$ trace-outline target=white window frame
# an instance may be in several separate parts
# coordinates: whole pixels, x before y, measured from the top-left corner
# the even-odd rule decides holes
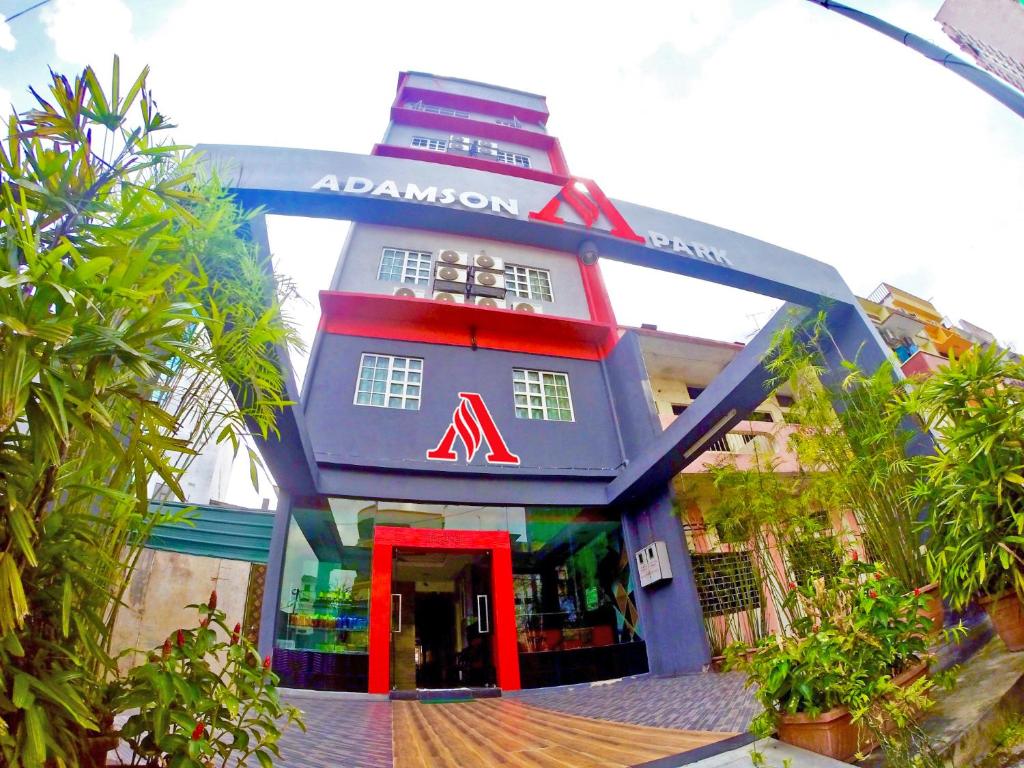
[[[433,267],[433,261],[432,252],[420,251],[411,249],[390,247],[383,247],[379,264],[377,279],[382,281],[420,286],[429,286]],[[383,272],[384,262],[389,252],[402,255],[402,261],[401,274],[397,279],[393,277],[384,277]],[[425,270],[427,275],[419,274]],[[422,266],[425,261],[426,267]]]
[[[459,110],[452,108],[443,107],[424,103],[422,100],[421,102],[407,103],[406,108],[412,109],[429,113],[464,118],[468,119],[471,117],[470,113],[463,110]]]
[[[513,398],[516,417],[521,419],[563,422],[575,422],[575,416],[568,373],[530,369],[513,368]],[[550,417],[551,410],[561,411],[567,409],[549,401],[549,396],[544,389],[550,385],[545,381],[545,377],[551,377],[564,383],[569,418]],[[542,415],[534,417],[533,413],[538,412]],[[526,415],[521,415],[521,410],[526,410]],[[525,398],[525,402],[520,402],[519,398]],[[516,386],[520,384],[524,385],[520,389]],[[539,403],[533,402],[539,398]],[[552,386],[558,386],[557,382]]]
[[[414,136],[411,141],[411,147],[416,148],[425,149],[430,151],[447,152],[449,143],[447,139],[421,136]]]
[[[360,406],[419,411],[421,407],[425,364],[423,358],[390,355],[375,353],[361,353],[353,401],[354,405]],[[368,358],[374,358],[373,373],[369,380],[370,390],[361,389],[361,385],[364,380],[363,374]],[[387,365],[383,378],[377,378],[378,360],[387,360]],[[384,403],[372,403],[372,397],[377,394],[383,395]],[[371,402],[359,402],[360,393],[369,395]],[[375,392],[373,386],[377,383],[383,383],[383,393]],[[408,394],[409,387],[419,387],[415,394]],[[400,399],[400,405],[390,405],[392,398]],[[409,381],[415,373],[418,377],[418,381]],[[393,387],[399,387],[401,391],[393,392]],[[406,403],[415,403],[415,407],[409,407]]]
[[[524,168],[531,168],[531,161],[529,156],[507,150],[495,149],[489,156],[498,162]]]
[[[505,269],[506,287],[508,292],[520,298],[537,301],[554,302],[554,293],[550,270],[522,265],[506,264]],[[549,296],[535,295],[532,290],[532,285],[530,279],[530,272],[542,274],[546,277]],[[526,293],[521,293],[517,287],[523,283],[526,287]],[[515,270],[523,270],[522,278]],[[511,270],[512,276],[508,275]]]

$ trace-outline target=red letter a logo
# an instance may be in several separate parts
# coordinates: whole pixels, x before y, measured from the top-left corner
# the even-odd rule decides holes
[[[485,441],[490,452],[484,457],[489,464],[519,466],[520,457],[511,453],[481,396],[477,393],[459,392],[460,402],[453,413],[452,421],[438,445],[433,449],[426,452],[426,459],[438,461],[457,461],[457,456],[453,448],[457,436],[462,442],[465,450],[467,463],[471,462],[478,450]]]
[[[529,218],[556,224],[565,224],[564,219],[557,215],[563,199],[577,214],[588,229],[598,220],[599,214],[603,214],[611,225],[610,235],[642,244],[646,241],[634,231],[594,181],[572,178],[563,187],[559,194],[553,197],[541,210],[529,213]],[[582,184],[589,194],[589,198],[578,189],[577,184]]]

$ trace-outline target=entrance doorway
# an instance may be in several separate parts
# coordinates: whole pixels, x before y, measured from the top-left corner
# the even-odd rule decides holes
[[[372,558],[369,648],[369,692],[375,693],[422,688],[497,686],[505,690],[517,690],[520,686],[510,541],[508,531],[463,531],[375,526]]]
[[[393,552],[392,587],[394,598],[391,639],[391,690],[495,686],[496,680],[492,642],[491,580],[490,552],[470,553],[436,552],[395,548]]]

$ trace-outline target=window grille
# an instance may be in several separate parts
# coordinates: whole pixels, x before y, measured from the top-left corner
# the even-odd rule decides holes
[[[382,280],[420,285],[426,285],[430,282],[432,253],[392,248],[384,248],[378,273],[378,279]]]
[[[691,553],[691,561],[700,604],[705,616],[716,616],[748,609],[756,609],[761,607],[761,596],[750,552]]]
[[[513,369],[513,382],[515,413],[518,418],[566,421],[574,421],[568,378],[567,374],[544,371]]]
[[[364,353],[361,358],[359,375],[354,403],[360,405],[415,410],[420,408],[423,369],[423,359]]]
[[[505,265],[506,291],[522,298],[546,301],[552,301],[553,297],[550,274],[548,270],[512,265]]]

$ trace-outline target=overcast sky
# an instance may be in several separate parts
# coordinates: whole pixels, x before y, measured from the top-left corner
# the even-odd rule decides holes
[[[867,295],[883,280],[930,299],[952,320],[968,319],[1019,350],[1024,349],[1024,214],[1024,121],[947,70],[857,24],[804,0],[682,0],[660,3],[524,1],[505,5],[321,2],[57,0],[0,28],[0,104],[29,107],[27,84],[44,84],[48,65],[66,73],[90,62],[104,75],[116,50],[126,71],[149,63],[158,106],[178,123],[178,141],[278,145],[367,153],[384,133],[399,71],[409,69],[490,82],[546,95],[551,113],[549,131],[560,138],[572,172],[595,179],[609,196],[651,206],[749,234],[836,265],[856,294]],[[605,262],[603,269],[619,320],[625,324],[654,323],[667,330],[743,342],[764,322],[778,302],[685,279]],[[270,231],[279,269],[295,277],[311,301],[333,271],[344,228],[333,222],[275,221]],[[934,19],[941,0],[848,1],[955,50]],[[0,13],[9,16],[33,0],[0,0]],[[315,325],[316,312],[311,306],[297,313],[308,329]]]

